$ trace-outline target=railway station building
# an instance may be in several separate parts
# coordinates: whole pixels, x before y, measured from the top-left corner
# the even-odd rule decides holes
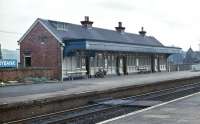
[[[32,25],[19,41],[20,49],[20,63],[22,67],[40,67],[51,68],[55,70],[55,75],[57,79],[68,79],[72,77],[77,77],[82,76],[93,77],[97,72],[102,71],[106,72],[106,75],[126,75],[141,72],[139,71],[152,72],[156,72],[167,71],[167,60],[168,56],[175,53],[179,53],[181,49],[176,47],[169,47],[165,46],[159,41],[155,38],[151,36],[146,36],[146,31],[142,28],[138,34],[131,33],[127,33],[121,22],[118,23],[114,29],[115,30],[110,30],[101,28],[93,27],[93,22],[89,20],[87,15],[80,25],[50,20],[42,19],[38,18]]]

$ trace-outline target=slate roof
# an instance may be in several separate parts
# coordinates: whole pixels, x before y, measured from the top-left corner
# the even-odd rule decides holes
[[[74,24],[61,22],[49,20],[41,19],[39,20],[49,28],[57,37],[63,41],[63,40],[78,39],[95,40],[107,42],[112,42],[125,43],[139,45],[156,46],[160,47],[164,47],[164,45],[160,43],[157,39],[151,36],[146,36],[144,37],[138,34],[128,33],[125,32],[121,33],[118,32],[114,30],[102,29],[103,28],[92,27],[91,29],[85,28],[81,25]],[[61,23],[65,24],[67,29],[66,31],[58,30],[57,31],[56,25],[57,23]]]

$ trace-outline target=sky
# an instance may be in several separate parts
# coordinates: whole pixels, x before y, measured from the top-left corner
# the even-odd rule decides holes
[[[148,36],[153,36],[158,39],[162,43],[167,46],[175,46],[180,47],[184,50],[186,50],[191,46],[195,51],[200,49],[200,8],[200,0],[0,0],[0,43],[4,49],[8,49],[15,50],[20,48],[17,42],[33,23],[37,18],[49,19],[77,24],[80,24],[80,21],[84,19],[84,16],[89,16],[90,20],[94,21],[93,27],[99,27],[109,29],[114,29],[119,21],[123,22],[123,24],[126,28],[125,32],[137,33],[141,29],[142,25]]]

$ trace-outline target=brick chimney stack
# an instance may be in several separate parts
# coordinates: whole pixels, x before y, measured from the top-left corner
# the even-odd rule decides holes
[[[92,26],[93,22],[89,20],[89,16],[85,16],[84,19],[84,21],[81,21],[82,26],[86,28],[92,28]]]
[[[141,27],[141,31],[139,31],[139,34],[144,37],[146,34],[146,30],[145,32],[143,27]]]
[[[120,32],[121,33],[125,31],[125,27],[122,26],[122,22],[118,22],[118,27],[115,27],[116,31]]]

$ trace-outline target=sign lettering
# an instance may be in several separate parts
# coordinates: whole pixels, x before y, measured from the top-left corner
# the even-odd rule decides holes
[[[0,61],[0,68],[16,68],[17,66],[17,60],[13,59],[3,59],[1,60]]]

